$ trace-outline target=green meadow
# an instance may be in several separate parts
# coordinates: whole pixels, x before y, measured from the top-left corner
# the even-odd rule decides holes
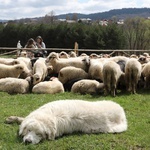
[[[75,94],[67,92],[59,94],[52,95],[48,94],[24,94],[10,95],[1,91],[0,96],[0,150],[35,150],[33,149],[40,150],[114,150],[150,150],[150,96],[149,91],[142,90],[137,92],[139,93],[134,95],[132,94],[124,93],[120,93],[115,97],[108,96],[106,97],[98,95],[97,96],[87,95],[83,95]],[[28,115],[32,111],[46,103],[57,100],[63,99],[81,99],[90,101],[105,100],[111,100],[116,102],[120,104],[125,110],[128,122],[128,131],[118,134],[88,134],[76,133],[69,135],[65,135],[52,141],[45,140],[40,143],[36,145],[28,144],[30,145],[25,145],[22,140],[18,135],[19,124],[6,124],[5,121],[6,118],[12,115],[20,116],[24,117]]]

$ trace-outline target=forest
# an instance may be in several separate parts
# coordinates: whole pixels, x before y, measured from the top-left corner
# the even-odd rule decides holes
[[[103,26],[97,23],[86,24],[82,22],[72,23],[60,22],[62,23],[43,23],[33,24],[15,23],[11,23],[11,22],[6,25],[0,23],[0,47],[16,47],[18,40],[20,40],[23,48],[30,37],[35,39],[38,35],[42,36],[47,48],[74,48],[74,43],[77,42],[80,49],[113,49],[111,50],[120,49],[131,49],[136,50],[134,49],[141,50],[150,49],[150,20],[138,17],[135,18],[127,18],[122,25],[119,25],[115,22],[111,21],[107,26]]]

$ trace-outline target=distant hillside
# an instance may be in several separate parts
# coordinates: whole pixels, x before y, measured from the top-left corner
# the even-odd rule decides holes
[[[76,14],[78,19],[83,18],[89,18],[93,20],[106,19],[113,19],[111,18],[115,17],[119,19],[125,19],[129,17],[137,17],[137,16],[146,18],[149,17],[150,17],[150,8],[124,8],[122,9],[116,9],[104,12],[98,13],[89,14],[87,15],[88,14],[72,13],[64,14],[56,16],[59,19],[64,19],[68,18],[72,19],[73,15]]]

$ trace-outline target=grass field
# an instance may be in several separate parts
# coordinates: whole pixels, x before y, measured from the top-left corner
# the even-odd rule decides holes
[[[109,97],[85,95],[81,95],[69,93],[65,93],[53,95],[43,94],[39,95],[35,94],[15,95],[10,95],[6,93],[1,92],[0,95],[0,150],[35,150],[33,149],[40,150],[150,150],[150,96],[149,91],[143,91],[145,90],[139,92],[139,94],[132,95],[125,93],[121,93],[115,97]],[[71,135],[66,135],[53,141],[46,140],[36,145],[26,145],[22,143],[22,139],[19,137],[17,135],[19,127],[17,124],[10,125],[4,123],[6,118],[11,115],[24,116],[28,115],[29,113],[45,103],[56,100],[60,100],[61,99],[82,99],[90,101],[102,100],[104,99],[108,100],[112,100],[118,103],[124,107],[126,114],[128,122],[128,131],[118,134],[84,134],[78,133]]]

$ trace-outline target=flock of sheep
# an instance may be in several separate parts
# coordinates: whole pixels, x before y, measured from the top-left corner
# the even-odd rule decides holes
[[[115,97],[117,89],[124,89],[132,93],[136,93],[137,86],[141,88],[149,88],[150,84],[150,59],[148,54],[146,53],[138,57],[135,55],[131,55],[130,57],[122,56],[107,57],[107,58],[93,54],[89,56],[85,54],[81,54],[80,56],[76,56],[74,52],[68,54],[65,52],[58,53],[52,52],[45,58],[39,57],[32,60],[26,57],[19,57],[15,59],[11,58],[0,58],[0,90],[12,94],[16,93],[20,93],[20,94],[33,92],[34,93],[44,93],[53,94],[62,92],[66,91],[70,91],[75,93],[86,94],[102,94],[106,95],[110,94]]]

